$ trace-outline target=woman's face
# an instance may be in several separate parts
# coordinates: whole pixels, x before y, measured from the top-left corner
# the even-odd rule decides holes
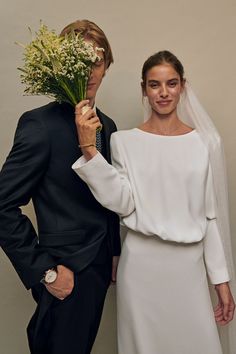
[[[147,96],[150,105],[153,111],[155,111],[159,115],[168,115],[176,111],[177,105],[179,101],[181,92],[182,92],[184,85],[183,81],[181,84],[180,76],[170,64],[165,63],[163,64],[157,65],[148,70],[146,76],[146,84],[143,88],[143,92],[144,96]]]

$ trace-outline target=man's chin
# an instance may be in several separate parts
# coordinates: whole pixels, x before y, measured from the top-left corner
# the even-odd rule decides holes
[[[97,93],[91,90],[87,90],[86,97],[86,99],[91,101],[92,99],[92,102],[95,98],[96,94]]]
[[[88,95],[87,93],[86,98],[86,100],[89,100],[89,104],[92,108],[93,107],[95,100],[95,95]]]

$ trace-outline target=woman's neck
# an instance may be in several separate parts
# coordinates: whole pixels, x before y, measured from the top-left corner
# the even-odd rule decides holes
[[[151,132],[158,134],[165,135],[174,135],[178,132],[182,125],[183,124],[179,119],[175,111],[170,114],[166,115],[160,115],[155,112],[152,112],[151,116],[148,121],[143,124],[143,128],[147,129]]]
[[[144,131],[149,132],[154,134],[171,136],[172,135],[180,135],[188,133],[192,131],[193,129],[184,123],[178,118],[177,113],[176,111],[173,112],[167,115],[160,115],[153,111],[149,119],[138,127],[140,129]]]

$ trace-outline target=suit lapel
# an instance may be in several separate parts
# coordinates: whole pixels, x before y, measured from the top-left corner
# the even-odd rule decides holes
[[[78,137],[76,128],[75,119],[74,107],[66,103],[62,103],[61,106],[63,119],[64,119],[66,123],[69,127],[74,139],[75,139],[77,146],[78,144]]]
[[[102,137],[104,142],[105,148],[105,156],[108,162],[111,163],[110,148],[110,135],[111,133],[108,125],[107,122],[105,115],[97,108],[96,107],[96,112],[103,126],[101,133],[102,133]]]
[[[70,130],[74,141],[77,146],[78,144],[78,137],[76,128],[74,112],[74,108],[70,105],[66,103],[63,103],[59,106],[61,106],[62,114],[63,118],[68,126]],[[111,163],[110,148],[110,138],[111,132],[109,127],[107,123],[107,120],[104,114],[97,108],[96,107],[96,112],[103,126],[101,133],[102,133],[102,138],[104,143],[105,149],[105,157],[109,163]]]

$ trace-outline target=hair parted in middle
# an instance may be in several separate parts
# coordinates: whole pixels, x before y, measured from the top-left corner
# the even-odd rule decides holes
[[[146,83],[146,79],[147,73],[149,70],[155,66],[163,64],[170,64],[179,75],[180,76],[180,80],[183,84],[184,80],[184,69],[182,64],[179,60],[174,54],[169,51],[165,50],[156,53],[152,55],[144,62],[142,70],[142,86],[145,87]]]

